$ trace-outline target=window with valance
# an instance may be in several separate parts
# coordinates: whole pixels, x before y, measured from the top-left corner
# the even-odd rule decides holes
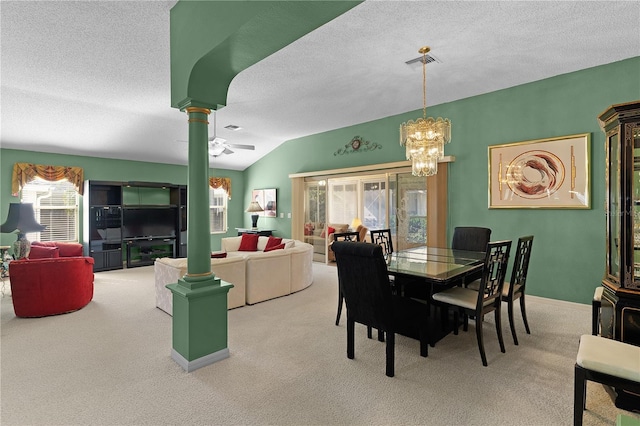
[[[40,178],[46,181],[55,182],[66,180],[74,185],[79,195],[83,195],[83,185],[84,181],[83,174],[83,169],[80,167],[62,166],[40,165],[28,163],[15,163],[12,176],[12,195],[17,196],[24,186],[38,178]]]
[[[214,189],[219,189],[219,188],[223,189],[226,193],[229,199],[231,199],[231,178],[213,177],[209,177],[209,186]]]
[[[78,195],[83,193],[83,168],[77,167],[39,165],[27,163],[16,163],[13,170],[12,183],[12,192],[16,195],[20,194],[20,202],[33,204],[36,221],[46,226],[45,230],[39,232],[27,234],[27,239],[41,241],[77,241],[79,224]]]
[[[210,233],[227,233],[227,212],[228,200],[231,199],[231,178],[209,177],[209,183],[210,189],[209,193],[210,225]]]

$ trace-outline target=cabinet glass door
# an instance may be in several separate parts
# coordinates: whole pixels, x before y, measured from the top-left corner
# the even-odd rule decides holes
[[[640,127],[633,127],[631,132],[633,143],[633,178],[632,182],[633,188],[633,214],[632,218],[633,226],[633,280],[635,283],[634,287],[639,289],[640,273]]]
[[[608,156],[609,154],[607,175],[608,183],[608,215],[607,219],[608,225],[607,267],[611,280],[620,284],[620,252],[621,248],[620,229],[621,197],[620,178],[620,154],[618,138],[618,133],[608,136]]]

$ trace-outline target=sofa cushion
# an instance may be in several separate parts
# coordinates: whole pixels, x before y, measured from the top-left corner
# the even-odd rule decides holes
[[[57,242],[56,244],[60,251],[60,257],[68,257],[83,256],[83,251],[82,244],[78,243]]]
[[[238,251],[257,251],[257,249],[259,234],[243,234],[240,245]]]
[[[45,247],[55,247],[59,248],[59,257],[70,257],[83,256],[83,249],[82,244],[78,243],[68,242],[63,242],[51,241],[43,242],[35,241],[31,243],[32,247],[36,246]]]
[[[60,256],[60,251],[58,247],[52,247],[41,245],[32,245],[29,254],[28,258],[31,259],[57,258],[61,257]]]
[[[32,244],[30,245],[35,246],[53,247],[57,247],[56,242],[51,241],[43,242],[38,241],[34,241],[30,243]]]
[[[271,251],[268,249],[271,249],[282,244],[282,239],[281,237],[277,237],[269,236],[268,239],[266,246],[263,251]],[[281,248],[284,248],[284,244],[283,247]]]
[[[285,248],[285,244],[283,243],[280,244],[275,246],[267,246],[264,250],[264,252],[269,252],[275,250],[283,249]]]

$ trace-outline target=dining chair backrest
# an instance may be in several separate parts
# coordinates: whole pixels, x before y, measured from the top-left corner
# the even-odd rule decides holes
[[[334,241],[347,241],[358,242],[360,241],[360,237],[359,232],[352,232],[334,233],[333,236]]]
[[[509,290],[509,297],[512,298],[514,291],[519,291],[524,292],[532,247],[533,239],[535,237],[531,236],[520,237],[517,246],[511,276]]]
[[[387,256],[393,252],[393,245],[391,233],[391,229],[382,229],[378,230],[370,230],[371,242],[379,245],[382,247],[384,256]]]
[[[381,246],[376,244],[363,242],[356,242],[334,241],[333,248],[336,258],[339,284],[344,296],[347,307],[347,317],[359,323],[371,326],[380,330],[388,330],[393,320],[392,295],[388,276],[386,262],[383,255]]]
[[[492,242],[487,244],[482,276],[478,293],[478,306],[485,306],[501,300],[510,251],[512,242],[508,240]]]
[[[491,233],[491,229],[482,227],[455,227],[451,246],[453,249],[473,251],[485,251],[486,247],[490,240]]]

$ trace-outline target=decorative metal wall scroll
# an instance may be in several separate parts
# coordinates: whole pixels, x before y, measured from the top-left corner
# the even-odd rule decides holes
[[[333,156],[355,153],[371,151],[378,149],[382,149],[381,145],[377,143],[372,143],[368,141],[363,140],[360,136],[356,136],[342,148],[338,149],[338,151],[334,152]]]

